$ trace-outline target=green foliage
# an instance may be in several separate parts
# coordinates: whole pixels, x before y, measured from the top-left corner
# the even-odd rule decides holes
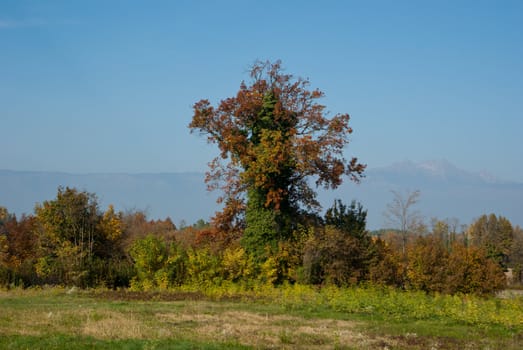
[[[249,199],[247,205],[245,216],[246,226],[243,234],[241,240],[242,245],[247,252],[254,255],[257,261],[261,261],[267,257],[266,253],[276,248],[279,237],[278,232],[277,216],[274,210],[265,207],[263,197],[254,189],[249,192]]]
[[[135,289],[142,289],[147,290],[152,289],[160,284],[163,286],[166,283],[164,279],[167,278],[164,271],[159,272],[164,266],[168,258],[167,253],[167,249],[165,243],[156,237],[151,235],[135,241],[129,252],[134,264],[137,274],[135,278],[131,282],[131,286]]]
[[[297,284],[276,287],[263,285],[252,290],[238,289],[236,284],[223,284],[218,287],[206,288],[192,294],[181,288],[163,293],[96,290],[70,292],[63,288],[0,291],[0,348],[13,349],[60,349],[70,347],[82,349],[163,349],[192,348],[196,349],[245,348],[292,348],[315,349],[345,347],[357,349],[393,348],[418,350],[434,348],[443,349],[494,349],[519,350],[523,324],[523,298],[504,299],[467,296],[429,295],[423,292],[371,287],[344,288],[326,287],[321,289]]]
[[[215,284],[219,285],[222,280],[221,265],[218,256],[214,255],[207,249],[200,249],[198,250],[192,249],[187,250],[187,263],[186,267],[187,275],[187,281],[189,284],[201,286],[207,286],[210,284]]]
[[[198,230],[206,228],[209,228],[210,226],[209,222],[206,221],[202,219],[198,219],[192,226],[194,228]],[[181,227],[180,228],[181,230]]]
[[[277,250],[261,265],[262,271],[259,277],[262,282],[276,285],[286,283],[295,283],[299,277],[299,273],[302,257],[302,251],[300,248],[299,242],[295,241],[284,241],[279,242]]]
[[[323,220],[316,215],[299,214],[307,225],[298,225],[293,229],[295,222],[283,221],[276,207],[268,208],[260,191],[251,188],[249,195],[245,234],[242,239],[232,239],[214,226],[207,227],[202,220],[200,231],[193,227],[176,232],[170,219],[149,222],[143,214],[122,215],[111,206],[104,212],[99,211],[95,195],[59,187],[57,198],[37,206],[36,215],[17,219],[5,210],[1,211],[0,236],[0,284],[7,287],[49,284],[88,287],[98,286],[110,288],[129,287],[136,290],[170,290],[183,287],[203,289],[235,288],[248,291],[289,284],[306,284],[324,287],[364,285],[390,286],[428,293],[492,295],[506,287],[502,266],[509,266],[517,277],[521,277],[520,249],[523,235],[520,228],[513,229],[507,219],[484,215],[468,229],[466,240],[460,237],[451,221],[433,221],[433,234],[416,240],[407,246],[407,254],[402,254],[400,245],[395,249],[394,240],[371,237],[365,228],[367,212],[354,201],[348,207],[338,200],[326,213]],[[148,236],[143,233],[147,228],[152,230]],[[263,129],[259,136],[263,140]]]
[[[59,187],[55,200],[46,201],[41,205],[37,205],[35,209],[38,235],[39,253],[36,269],[38,277],[49,283],[59,283],[84,287],[91,286],[95,283],[107,284],[101,275],[95,275],[103,270],[99,268],[99,260],[114,257],[118,258],[122,256],[117,243],[122,231],[121,214],[115,212],[112,206],[104,213],[99,210],[96,195],[83,191],[81,192],[73,188],[65,188]]]
[[[144,276],[149,277],[162,267],[167,259],[167,249],[165,243],[156,237],[149,234],[146,238],[135,241],[129,252],[139,273]]]
[[[175,286],[183,284],[186,279],[187,271],[187,254],[180,246],[175,244],[171,244],[168,258],[165,265],[163,269],[169,281],[169,286]]]
[[[37,276],[48,283],[55,284],[74,285],[84,287],[86,286],[86,278],[88,274],[88,266],[85,252],[81,251],[79,247],[72,244],[68,241],[64,241],[59,245],[54,247],[53,254],[43,256],[38,259],[36,265],[35,264]]]
[[[366,230],[366,223],[367,211],[363,209],[362,205],[353,200],[348,208],[341,200],[335,200],[334,205],[325,212],[325,225],[334,227],[351,236],[362,239],[367,235]]]
[[[111,258],[95,258],[90,262],[89,275],[89,285],[103,287],[113,289],[130,287],[131,281],[136,275],[136,271],[134,266],[130,260],[117,257]]]
[[[92,194],[85,192],[80,192],[75,189],[69,187],[65,188],[59,187],[56,200],[46,201],[41,205],[37,205],[35,211],[38,219],[41,224],[46,237],[51,244],[59,244],[62,242],[67,241],[78,247],[82,252],[86,251],[89,255],[93,254],[94,245],[98,237],[97,227],[100,219],[96,197]]]
[[[255,62],[250,72],[253,84],[242,83],[236,96],[222,100],[215,108],[208,100],[203,99],[194,104],[194,115],[189,126],[192,132],[197,130],[208,136],[208,141],[217,144],[221,154],[210,163],[210,169],[206,181],[211,189],[221,189],[225,194],[218,200],[224,203],[223,211],[217,214],[213,220],[218,229],[235,236],[246,227],[248,231],[244,246],[248,252],[256,255],[263,253],[266,245],[274,249],[280,240],[286,240],[305,216],[297,215],[301,210],[316,213],[320,208],[308,179],[316,176],[316,185],[334,189],[341,184],[344,174],[357,182],[366,167],[354,158],[347,162],[343,155],[344,148],[349,142],[350,127],[348,114],[338,114],[329,119],[324,114],[325,107],[316,102],[324,94],[318,90],[309,90],[309,81],[282,73],[281,62],[276,62]],[[261,243],[261,248],[254,249],[257,243]]]

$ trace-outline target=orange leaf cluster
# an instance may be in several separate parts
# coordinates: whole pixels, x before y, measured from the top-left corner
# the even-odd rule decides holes
[[[344,174],[354,181],[359,181],[365,168],[355,157],[347,162],[343,156],[344,147],[350,142],[349,114],[339,114],[327,119],[324,106],[316,101],[325,95],[319,90],[309,90],[309,81],[282,73],[281,62],[255,62],[250,73],[252,81],[249,86],[243,81],[236,96],[224,99],[215,107],[207,100],[203,99],[194,104],[194,115],[189,126],[192,131],[198,131],[207,136],[209,142],[217,144],[221,154],[211,162],[206,181],[210,190],[221,189],[224,195],[218,200],[225,204],[223,211],[215,216],[215,223],[228,230],[241,225],[241,216],[245,208],[245,191],[254,188],[266,194],[265,206],[278,210],[284,201],[296,207],[304,206],[310,209],[320,207],[306,179],[314,177],[317,185],[326,188],[335,188],[341,184]]]

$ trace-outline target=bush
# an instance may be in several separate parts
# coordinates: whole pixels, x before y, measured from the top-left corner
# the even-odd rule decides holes
[[[414,289],[429,292],[440,292],[450,294],[462,293],[484,295],[493,294],[506,287],[506,278],[500,265],[493,259],[488,256],[485,249],[474,246],[468,247],[461,243],[454,243],[449,253],[442,240],[430,236],[419,238],[408,250],[408,261],[407,274],[409,286]]]
[[[187,252],[187,263],[186,267],[187,275],[187,282],[194,285],[203,286],[210,284],[219,284],[222,279],[221,276],[221,267],[219,258],[206,249],[189,249]]]
[[[498,263],[487,256],[487,252],[484,249],[476,247],[466,247],[461,244],[454,244],[448,260],[448,264],[447,268],[449,272],[447,276],[445,292],[453,294],[453,293],[478,294],[482,295],[493,294],[505,288],[506,286],[506,278],[502,269]]]
[[[407,276],[410,287],[427,292],[443,292],[446,288],[448,269],[448,252],[440,240],[428,235],[428,237],[419,237],[413,244],[408,247],[407,254],[408,259],[407,272]]]
[[[372,252],[372,256],[369,265],[369,281],[379,286],[384,285],[398,287],[403,287],[405,282],[405,269],[406,265],[402,258],[402,254],[391,249],[387,243],[380,239],[376,239],[371,246]]]
[[[134,289],[141,289],[148,290],[157,286],[156,279],[156,273],[163,268],[165,263],[167,260],[167,249],[165,243],[158,238],[151,235],[135,241],[131,247],[129,253],[134,262],[134,266],[137,273],[131,282],[131,287]]]
[[[224,252],[222,258],[221,266],[223,278],[229,281],[237,283],[238,282],[251,280],[255,276],[256,268],[253,257],[247,253],[242,247],[235,248],[229,247]]]
[[[365,279],[368,272],[369,253],[367,244],[363,239],[359,239],[340,230],[332,226],[327,226],[323,229],[310,236],[305,244],[303,262],[303,274],[305,279],[308,283],[315,284],[331,283],[340,286],[352,285]]]

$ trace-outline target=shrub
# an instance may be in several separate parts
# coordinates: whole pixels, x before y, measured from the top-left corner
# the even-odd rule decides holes
[[[408,247],[407,255],[408,259],[407,274],[408,281],[411,287],[415,289],[429,292],[441,292],[445,290],[448,271],[447,265],[448,257],[448,253],[441,240],[429,235],[428,237],[419,237],[413,244]]]
[[[134,264],[137,274],[131,282],[131,287],[135,289],[142,289],[146,290],[155,287],[156,283],[156,272],[163,268],[165,263],[167,260],[167,250],[164,242],[157,238],[149,234],[147,237],[135,241],[131,247],[129,252],[134,262]]]
[[[369,281],[377,285],[385,285],[397,287],[402,287],[404,284],[405,269],[406,265],[403,261],[401,253],[390,248],[390,247],[387,243],[380,239],[376,239],[371,246],[372,252],[372,256],[369,265]]]
[[[189,249],[187,252],[187,266],[186,264],[187,278],[188,282],[195,285],[204,286],[210,284],[219,284],[220,281],[221,271],[220,261],[218,257],[206,249]]]
[[[452,250],[449,257],[447,269],[449,272],[447,276],[445,290],[446,293],[463,293],[467,294],[471,293],[480,295],[493,294],[505,288],[506,284],[506,279],[502,269],[498,263],[487,256],[487,252],[483,249],[478,247],[467,247],[462,244],[457,243],[452,246]]]
[[[303,274],[306,281],[313,284],[332,283],[338,286],[349,285],[354,284],[365,279],[368,272],[369,253],[367,244],[363,239],[359,239],[340,230],[332,226],[327,226],[323,229],[310,236],[305,244],[303,260]]]
[[[255,276],[256,268],[253,257],[247,253],[243,248],[239,247],[235,248],[229,247],[224,252],[222,258],[221,266],[223,278],[229,281],[235,282],[246,281],[251,279]]]

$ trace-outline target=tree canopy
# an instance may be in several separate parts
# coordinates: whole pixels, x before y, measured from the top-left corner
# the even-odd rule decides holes
[[[255,226],[257,221],[262,220],[269,236],[288,232],[298,211],[315,212],[320,208],[315,192],[310,185],[312,178],[317,186],[334,189],[341,184],[345,175],[357,182],[361,177],[365,168],[355,157],[347,161],[342,154],[352,132],[349,114],[337,114],[329,118],[323,106],[317,101],[325,95],[319,90],[309,90],[309,81],[283,73],[280,60],[273,63],[257,61],[250,70],[251,84],[242,82],[236,96],[224,99],[214,107],[207,98],[194,103],[194,115],[189,126],[192,131],[198,131],[207,136],[209,142],[217,144],[221,154],[211,162],[206,181],[210,190],[220,189],[224,192],[219,201],[224,203],[224,209],[214,217],[214,222],[220,230],[231,232],[242,231],[245,226],[245,218]],[[255,215],[249,215],[250,208]]]

